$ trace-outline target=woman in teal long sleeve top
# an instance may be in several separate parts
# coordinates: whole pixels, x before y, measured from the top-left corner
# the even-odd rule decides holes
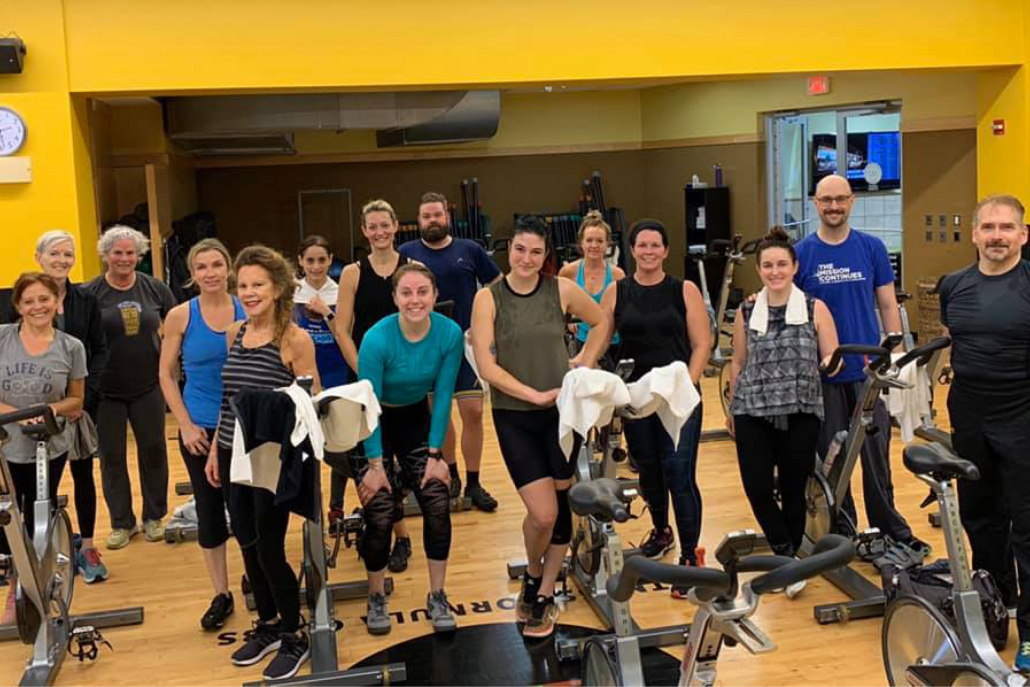
[[[370,381],[383,410],[377,429],[364,442],[365,456],[354,469],[366,523],[361,552],[365,561],[370,590],[366,626],[371,634],[386,634],[391,628],[384,587],[393,523],[401,516],[404,491],[414,492],[424,517],[423,541],[429,568],[430,586],[427,607],[435,632],[453,631],[457,627],[443,588],[451,538],[449,499],[450,475],[440,450],[446,431],[453,393],[463,351],[463,333],[453,320],[433,312],[437,293],[434,276],[423,265],[411,264],[400,267],[393,276],[393,296],[399,312],[381,320],[365,333],[358,355],[358,378]],[[432,393],[432,412],[426,397]]]

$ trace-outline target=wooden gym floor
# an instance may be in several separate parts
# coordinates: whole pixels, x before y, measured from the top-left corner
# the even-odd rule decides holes
[[[109,531],[108,514],[100,496],[96,538],[111,574],[106,582],[87,586],[77,577],[72,611],[82,612],[138,605],[146,607],[143,625],[103,631],[114,651],[102,647],[98,661],[83,664],[68,656],[58,677],[58,685],[236,685],[259,678],[264,663],[250,668],[235,668],[228,659],[251,620],[238,587],[243,565],[233,540],[228,544],[230,579],[238,608],[220,633],[203,633],[198,622],[213,594],[196,542],[152,544],[139,535],[122,551],[107,551],[101,546]],[[718,682],[727,685],[886,685],[881,654],[880,619],[858,620],[846,625],[819,626],[813,618],[812,605],[844,600],[844,596],[823,579],[817,579],[793,602],[782,595],[765,596],[754,620],[779,645],[776,652],[754,657],[740,647],[721,652]],[[503,466],[488,411],[482,482],[501,502],[497,513],[464,512],[453,515],[453,540],[446,588],[453,605],[463,604],[468,613],[458,619],[461,626],[514,621],[510,600],[518,593],[517,583],[507,581],[505,562],[523,556],[520,525],[524,510]],[[428,582],[422,548],[420,519],[409,519],[415,550],[407,572],[396,576],[389,611],[403,613],[404,624],[395,621],[392,634],[380,639],[366,634],[361,618],[366,608],[363,600],[338,603],[335,611],[346,626],[338,636],[340,666],[344,668],[395,643],[432,632],[423,614],[411,615],[424,606]],[[702,544],[711,553],[727,531],[757,527],[742,490],[733,443],[722,441],[701,444],[698,474],[704,505]],[[900,463],[902,444],[895,429],[892,461],[897,504],[919,537],[934,545],[934,558],[945,555],[940,531],[931,528],[918,505],[927,491]],[[665,592],[653,591],[633,597],[633,616],[646,628],[689,622],[694,609],[688,602],[674,600]],[[16,684],[31,649],[15,641],[0,644],[0,684]],[[342,550],[330,581],[358,580],[365,573],[353,550]],[[188,479],[175,442],[174,420],[169,415],[168,438],[171,492],[174,483]],[[724,423],[712,380],[705,379],[705,428],[720,427]],[[598,626],[587,604],[576,599],[563,612],[560,622],[586,626]],[[625,541],[639,544],[650,525],[647,516],[618,528]],[[295,565],[301,558],[300,518],[293,518],[287,549]],[[353,486],[348,484],[347,510],[358,504]],[[67,471],[60,492],[70,494],[71,484]],[[861,479],[854,479],[856,494],[861,509]],[[170,495],[170,509],[185,499]],[[1006,656],[1010,659],[1016,643],[1013,638]],[[944,408],[942,393],[936,406]]]

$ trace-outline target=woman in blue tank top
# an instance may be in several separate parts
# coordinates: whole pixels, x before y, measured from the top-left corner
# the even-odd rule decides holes
[[[317,367],[323,388],[330,388],[348,383],[350,370],[337,343],[335,329],[335,310],[338,297],[338,284],[328,274],[333,258],[328,241],[319,235],[309,235],[300,243],[297,260],[304,277],[298,281],[294,295],[293,321],[310,336],[315,346]]]
[[[204,239],[192,247],[187,258],[192,281],[199,289],[200,295],[173,308],[165,319],[159,378],[165,401],[178,422],[180,451],[192,484],[198,519],[198,541],[204,553],[205,564],[216,594],[201,620],[202,627],[207,630],[221,627],[234,608],[234,600],[228,586],[225,543],[229,536],[225,515],[225,502],[222,490],[212,486],[205,477],[204,468],[212,439],[218,423],[222,392],[222,369],[227,356],[226,331],[233,322],[245,319],[245,314],[238,300],[228,292],[231,260],[227,248],[216,239]],[[178,381],[180,355],[185,373],[185,385],[181,393]]]
[[[606,289],[612,282],[624,279],[625,273],[621,268],[612,265],[606,258],[611,238],[611,229],[599,211],[591,210],[582,220],[578,233],[578,246],[583,257],[563,266],[558,275],[573,280],[582,288],[599,304]],[[577,350],[581,349],[587,338],[589,326],[584,323],[577,323],[575,327]],[[613,346],[621,343],[617,332],[610,341]]]

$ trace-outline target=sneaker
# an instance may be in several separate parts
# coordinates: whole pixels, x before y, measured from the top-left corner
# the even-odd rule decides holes
[[[328,523],[328,531],[334,534],[341,528],[345,515],[344,511],[339,508],[331,508],[328,513],[327,521]]]
[[[234,665],[241,666],[247,666],[255,664],[268,654],[280,648],[282,642],[279,621],[272,623],[262,623],[256,620],[253,624],[253,629],[244,632],[244,645],[232,654],[231,659]]]
[[[388,634],[391,630],[391,619],[387,610],[387,601],[384,593],[373,593],[368,596],[366,626],[369,633],[373,635],[383,635]]]
[[[803,579],[787,586],[784,591],[787,598],[792,599],[796,598],[807,586],[807,580]]]
[[[692,558],[681,556],[679,560],[680,565],[692,567],[701,567],[705,566],[705,557],[706,551],[704,547],[697,547]],[[673,599],[683,599],[687,598],[690,588],[673,585],[670,593]]]
[[[1021,641],[1015,657],[1014,666],[1015,671],[1025,674],[1030,674],[1030,641]]]
[[[498,506],[498,501],[483,488],[481,484],[465,488],[465,496],[471,499],[472,505],[479,510],[486,512],[494,512]]]
[[[538,596],[532,606],[532,612],[523,629],[523,636],[528,638],[541,639],[549,637],[553,634],[556,627],[559,612],[553,597]]]
[[[128,545],[130,541],[139,531],[135,528],[130,529],[120,528],[113,528],[106,542],[106,548],[110,550],[115,550],[123,548]]]
[[[0,625],[6,626],[15,624],[17,618],[16,611],[16,582],[12,580],[10,586],[2,616],[0,619]]]
[[[461,491],[462,483],[460,477],[451,476],[450,493],[450,499],[456,499],[461,497]]]
[[[151,542],[164,541],[165,527],[162,521],[159,519],[157,520],[145,520],[143,526],[146,540]]]
[[[89,549],[77,551],[75,555],[76,561],[76,566],[82,574],[84,580],[87,584],[91,584],[97,581],[105,581],[108,577],[108,571],[105,565],[102,561],[99,553],[94,547]]]
[[[408,566],[408,561],[412,553],[412,547],[410,537],[397,537],[393,548],[389,556],[388,563],[388,569],[394,573],[400,573],[405,571]]]
[[[209,607],[201,619],[201,625],[204,630],[214,630],[222,627],[227,619],[234,611],[234,599],[231,593],[218,594],[213,598]]]
[[[268,680],[283,680],[293,677],[304,663],[308,661],[310,654],[310,643],[306,632],[302,630],[295,633],[282,633],[280,637],[281,644],[276,655],[263,672],[263,679]]]
[[[457,627],[456,621],[453,615],[445,592],[442,589],[435,592],[430,592],[427,596],[427,609],[433,626],[434,632],[438,633],[455,631]]]
[[[524,573],[522,581],[522,584],[516,607],[516,616],[517,622],[525,623],[531,618],[534,604],[539,588],[541,582],[539,578],[533,578]]]
[[[650,559],[658,559],[662,557],[674,547],[675,541],[671,527],[666,526],[664,530],[652,529],[639,547],[642,555]]]

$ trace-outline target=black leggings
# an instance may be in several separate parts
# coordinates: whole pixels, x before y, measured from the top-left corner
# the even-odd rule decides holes
[[[198,542],[201,548],[213,549],[228,541],[229,533],[226,523],[224,490],[228,482],[228,464],[223,471],[222,461],[219,462],[220,473],[226,474],[222,479],[223,487],[217,488],[211,485],[204,472],[207,456],[191,454],[183,442],[180,432],[178,439],[180,452],[187,470],[195,499],[198,522]],[[203,428],[209,441],[214,441],[216,430]]]
[[[13,492],[21,511],[24,525],[31,539],[35,522],[34,505],[36,498],[36,462],[24,463],[18,463],[8,462],[13,483]],[[67,452],[48,461],[48,495],[50,500],[51,512],[56,508],[57,492],[67,458]],[[11,552],[5,529],[0,527],[0,554],[9,555]]]
[[[97,509],[97,493],[94,478],[94,464],[92,456],[69,461],[69,469],[73,480],[75,509],[80,534],[83,539],[92,539],[94,535]]]
[[[816,415],[799,413],[788,416],[788,430],[778,430],[768,419],[746,415],[734,415],[735,436],[738,460],[744,489],[755,516],[774,552],[780,555],[794,555],[802,543],[806,516],[805,490],[808,478],[814,466],[821,422]],[[777,473],[781,504],[777,504],[774,495],[774,467]]]
[[[452,532],[450,515],[449,490],[441,480],[433,479],[424,488],[420,487],[428,461],[428,455],[425,446],[429,430],[430,415],[426,400],[408,406],[394,407],[384,406],[380,421],[384,453],[383,464],[390,482],[392,494],[380,489],[363,507],[366,528],[363,538],[361,552],[368,572],[382,571],[388,562],[393,524],[403,518],[403,500],[406,490],[414,493],[423,514],[423,543],[427,558],[433,560],[448,560]],[[359,485],[368,469],[367,459],[355,456],[354,474]]]
[[[300,627],[300,605],[298,580],[288,561],[285,550],[285,540],[291,512],[274,504],[275,494],[265,489],[229,483],[229,503],[233,532],[240,545],[246,573],[252,588],[260,620],[271,621],[279,616],[284,632],[294,632]],[[232,450],[218,446],[219,469],[224,486],[227,482]]]

